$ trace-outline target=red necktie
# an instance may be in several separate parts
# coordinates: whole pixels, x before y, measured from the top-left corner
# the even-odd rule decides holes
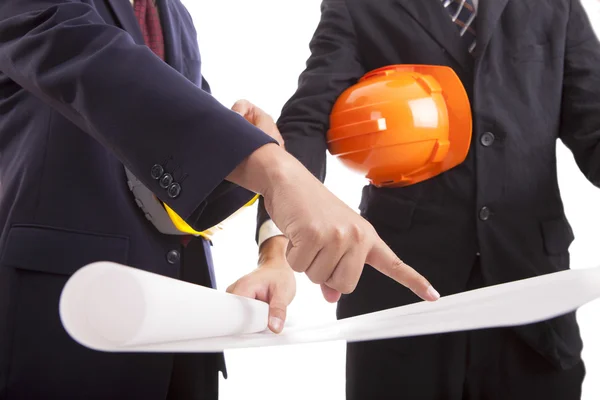
[[[158,12],[155,2],[157,0],[135,0],[134,5],[134,11],[144,37],[145,43],[157,56],[164,60],[164,41],[162,29]]]

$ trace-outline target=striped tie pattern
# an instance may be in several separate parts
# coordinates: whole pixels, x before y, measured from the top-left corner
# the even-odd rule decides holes
[[[468,46],[469,53],[473,52],[476,46],[476,35],[474,23],[477,13],[477,11],[473,4],[472,0],[441,0],[443,5],[451,16],[452,20],[458,27],[460,35]]]

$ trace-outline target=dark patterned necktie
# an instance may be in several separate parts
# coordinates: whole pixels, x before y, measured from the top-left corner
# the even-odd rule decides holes
[[[476,46],[476,38],[475,25],[474,23],[477,13],[472,0],[441,0],[443,5],[449,13],[453,21],[457,26],[461,37],[467,46],[469,53],[473,52]]]
[[[164,39],[158,11],[155,2],[157,0],[135,0],[134,5],[134,11],[144,37],[145,43],[157,56],[164,60],[164,55],[165,51],[164,46]]]

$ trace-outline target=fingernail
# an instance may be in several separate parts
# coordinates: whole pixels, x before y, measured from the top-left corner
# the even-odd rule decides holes
[[[440,297],[440,295],[434,287],[430,285],[427,291],[427,293],[431,299],[432,300],[434,301],[439,299]]]
[[[269,324],[274,331],[277,332],[281,332],[283,325],[283,321],[280,319],[275,317],[271,317],[269,320]]]

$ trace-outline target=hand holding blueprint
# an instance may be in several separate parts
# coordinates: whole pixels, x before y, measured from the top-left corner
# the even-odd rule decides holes
[[[64,327],[74,340],[92,349],[110,352],[214,352],[230,349],[295,344],[338,340],[353,341],[371,340],[527,324],[549,319],[572,311],[600,297],[600,267],[582,270],[570,270],[466,292],[442,298],[434,303],[422,302],[314,326],[287,327],[282,334],[276,335],[267,330],[268,305],[262,302],[191,284],[122,265],[106,262],[89,264],[75,273],[66,284],[60,300],[60,316]]]

